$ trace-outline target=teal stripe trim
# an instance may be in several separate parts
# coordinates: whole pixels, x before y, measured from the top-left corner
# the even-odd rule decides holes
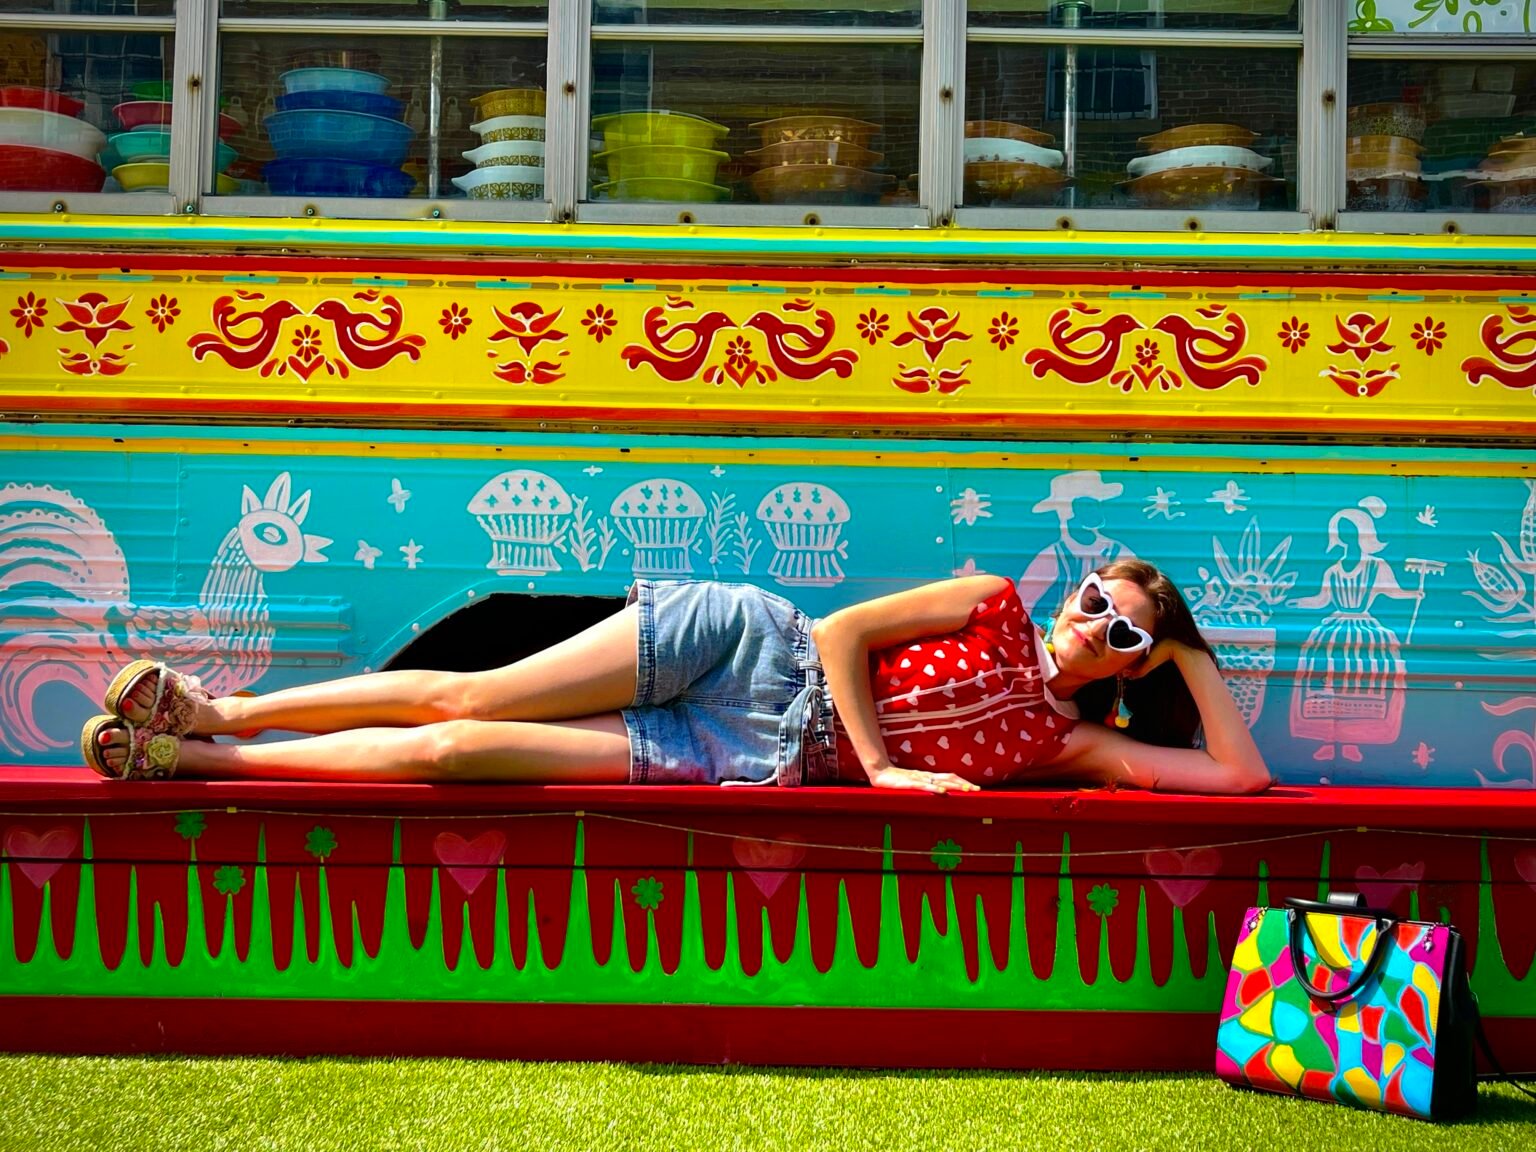
[[[1166,299],[1166,294],[1159,292],[1125,291],[1108,293],[1108,299],[1138,299],[1157,300]]]
[[[31,273],[23,271],[0,271],[0,280],[26,280],[31,279]]]
[[[1258,292],[1260,293],[1245,293],[1239,294],[1239,301],[1277,301],[1292,300],[1296,298],[1294,293]]]
[[[102,273],[95,276],[99,282],[142,282],[154,280],[153,275],[147,274],[115,273]]]
[[[1389,293],[1387,294],[1376,294],[1366,297],[1369,302],[1385,303],[1402,302],[1423,302],[1424,296],[1417,295]]]
[[[1536,297],[1526,296],[1511,296],[1507,297],[1499,297],[1498,302],[1502,304],[1528,304],[1536,302]]]
[[[1317,260],[1385,265],[1536,265],[1536,248],[1503,238],[1458,236],[1455,246],[1395,249],[1388,238],[1362,235],[1345,240],[1317,241],[1304,233],[1287,235],[1284,243],[1254,244],[1240,237],[1220,241],[1170,234],[1167,238],[1070,240],[1051,234],[1006,233],[958,239],[946,233],[876,232],[868,237],[826,238],[678,233],[659,228],[629,235],[593,235],[580,228],[534,232],[428,229],[350,231],[327,229],[324,224],[275,221],[266,227],[236,228],[200,220],[184,224],[180,217],[145,222],[0,222],[0,239],[23,243],[86,244],[214,245],[291,247],[303,251],[322,245],[330,250],[399,251],[534,253],[567,253],[629,259],[685,255],[719,261],[741,258],[798,257],[810,260],[860,256],[915,260],[973,258],[1011,263],[1034,259],[1184,259],[1280,264]]]
[[[279,276],[238,275],[227,275],[222,278],[224,283],[231,284],[276,284],[280,282]]]
[[[787,294],[787,287],[766,285],[730,285],[726,287],[729,293],[750,294]]]
[[[361,277],[352,279],[353,287],[388,287],[403,288],[408,286],[409,281],[402,279],[383,279],[371,277]]]
[[[860,287],[853,290],[853,294],[857,296],[874,296],[905,297],[910,295],[910,290],[901,288],[879,287]]]
[[[614,283],[601,285],[604,290],[619,291],[652,291],[656,289],[656,285],[645,283]]]
[[[527,290],[531,288],[531,282],[483,281],[477,281],[474,286],[478,290]]]
[[[1002,289],[986,289],[977,291],[975,295],[980,298],[1027,299],[1034,298],[1035,292],[1028,290]]]

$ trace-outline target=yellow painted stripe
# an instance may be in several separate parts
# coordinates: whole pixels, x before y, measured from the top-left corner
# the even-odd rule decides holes
[[[1049,453],[947,450],[915,451],[867,449],[711,447],[707,448],[568,446],[529,444],[500,448],[490,445],[339,441],[209,439],[192,441],[151,437],[129,440],[100,437],[59,439],[0,435],[0,451],[141,453],[193,455],[319,456],[392,459],[484,460],[506,459],[554,461],[678,463],[800,466],[804,465],[926,468],[941,467],[1062,471],[1089,468],[1151,473],[1170,471],[1202,473],[1410,475],[1516,478],[1536,475],[1536,462],[1425,459],[1416,461],[1245,458],[1238,456],[1134,456],[1105,452]]]

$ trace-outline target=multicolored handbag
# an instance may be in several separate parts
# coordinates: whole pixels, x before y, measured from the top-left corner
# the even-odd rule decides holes
[[[1236,945],[1218,1030],[1216,1073],[1230,1084],[1353,1104],[1425,1119],[1446,1120],[1472,1111],[1478,1098],[1474,1046],[1479,1033],[1476,1003],[1468,982],[1463,938],[1451,925],[1398,919],[1387,911],[1361,907],[1359,895],[1335,893],[1328,903],[1291,899],[1280,909],[1250,908]]]

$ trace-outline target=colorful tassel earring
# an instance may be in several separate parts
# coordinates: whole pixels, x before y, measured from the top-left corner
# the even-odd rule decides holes
[[[1131,713],[1124,700],[1125,678],[1122,676],[1117,678],[1115,704],[1113,722],[1114,726],[1121,729],[1127,728],[1131,720]]]
[[[1054,655],[1055,649],[1053,638],[1055,619],[1050,617],[1046,622],[1044,633],[1044,645],[1045,649],[1048,654]]]

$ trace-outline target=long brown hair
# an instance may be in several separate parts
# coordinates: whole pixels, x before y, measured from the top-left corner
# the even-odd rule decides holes
[[[1172,747],[1191,747],[1197,743],[1201,723],[1198,708],[1176,665],[1170,660],[1144,677],[1124,681],[1124,702],[1131,715],[1126,734],[1148,744]],[[1152,601],[1154,616],[1152,631],[1155,640],[1170,638],[1215,657],[1215,653],[1201,633],[1183,595],[1169,577],[1154,565],[1135,558],[1114,561],[1096,570],[1101,579],[1124,580],[1138,585]],[[1085,719],[1103,720],[1114,707],[1116,677],[1110,677],[1087,684],[1073,697]]]

